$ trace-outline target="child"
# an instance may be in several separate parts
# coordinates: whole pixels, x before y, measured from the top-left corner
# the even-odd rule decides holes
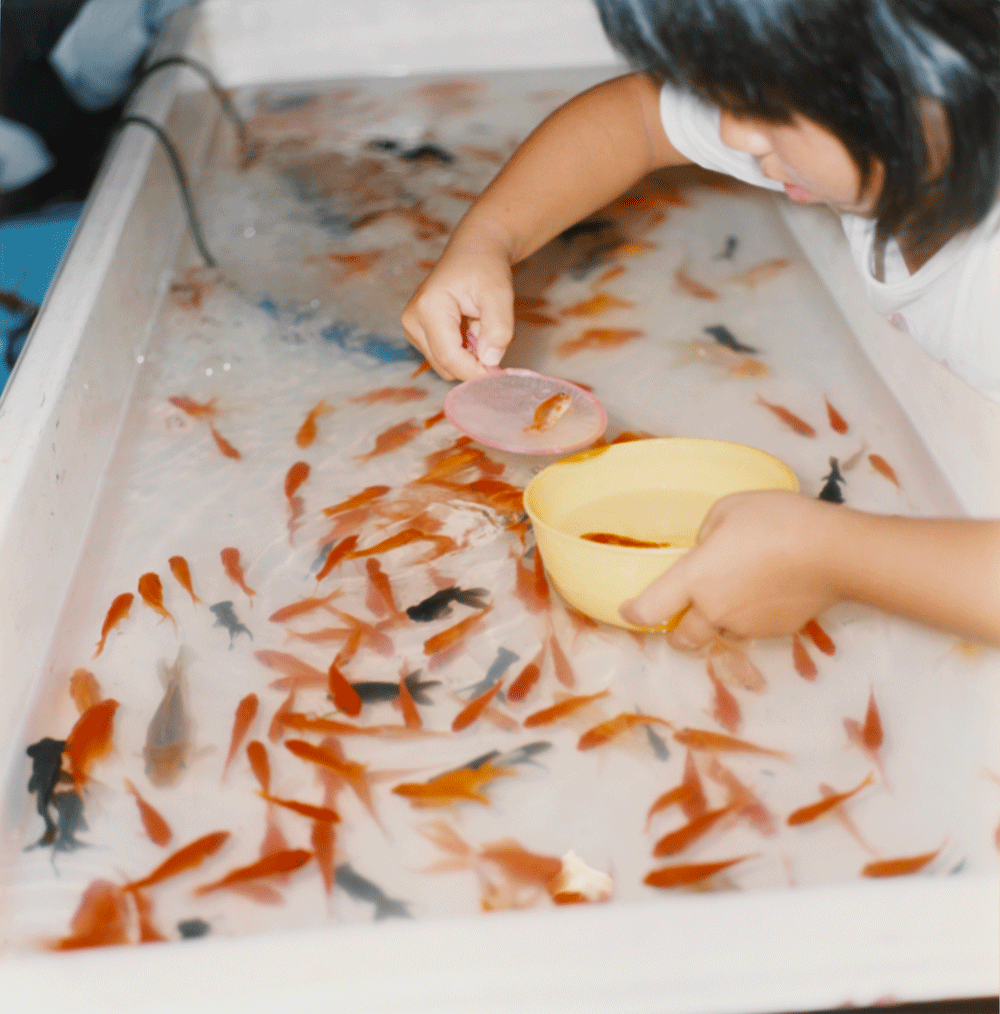
[[[499,363],[513,333],[511,267],[570,225],[608,203],[653,169],[693,162],[787,194],[794,202],[827,204],[840,214],[853,256],[874,305],[984,395],[1000,402],[1000,2],[985,0],[596,0],[606,32],[637,72],[599,85],[563,105],[535,130],[462,219],[437,265],[404,310],[403,328],[442,377],[468,379]],[[709,512],[693,549],[621,611],[630,622],[653,627],[687,607],[669,640],[677,649],[698,650],[720,633],[741,637],[789,635],[835,601],[855,600],[1000,646],[1000,520],[930,519],[872,515],[788,492],[752,492],[724,497]],[[462,347],[460,319],[470,317],[479,360]]]

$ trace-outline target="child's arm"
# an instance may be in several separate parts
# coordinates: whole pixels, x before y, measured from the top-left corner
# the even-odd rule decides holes
[[[410,300],[401,318],[408,338],[444,379],[468,379],[484,372],[484,365],[462,347],[461,317],[469,317],[481,361],[496,366],[513,335],[511,266],[532,253],[554,236],[612,200],[653,169],[689,162],[669,143],[660,122],[658,85],[643,75],[631,74],[599,85],[573,99],[550,115],[526,140],[458,224],[435,268]]]
[[[675,647],[690,651],[701,647],[722,631],[738,637],[776,636],[794,633],[825,608],[839,601],[854,600],[933,626],[1000,646],[1000,520],[935,519],[869,514],[788,492],[753,492],[728,496],[712,507],[699,533],[697,545],[623,609],[623,617],[640,626],[656,626],[692,602],[692,606],[668,638]]]

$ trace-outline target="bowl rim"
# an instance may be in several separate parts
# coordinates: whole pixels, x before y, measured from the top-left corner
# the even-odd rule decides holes
[[[529,482],[524,490],[522,500],[524,508],[533,526],[537,525],[556,538],[569,541],[575,544],[581,541],[579,536],[572,535],[537,516],[530,503],[530,494],[545,475],[564,465],[582,464],[607,453],[618,454],[637,444],[677,445],[681,443],[688,444],[727,446],[752,451],[755,456],[761,456],[777,463],[791,482],[791,486],[761,487],[762,490],[777,489],[799,492],[798,478],[788,464],[773,454],[751,445],[711,438],[685,437],[651,437],[628,441],[618,444],[613,443],[580,452],[552,463],[539,471]],[[692,547],[633,547],[591,542],[591,546],[598,552],[656,555],[666,559],[686,553]]]

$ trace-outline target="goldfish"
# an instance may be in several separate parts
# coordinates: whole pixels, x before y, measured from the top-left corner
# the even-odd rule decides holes
[[[356,549],[347,554],[346,559],[354,559],[391,551],[417,541],[431,541],[437,545],[454,547],[454,541],[448,537],[428,534],[415,527],[410,527],[401,532],[387,538],[375,545],[361,550]]]
[[[221,550],[220,557],[225,568],[227,576],[236,584],[251,598],[257,593],[247,586],[243,568],[240,561],[240,551],[232,547],[228,547]]]
[[[206,419],[215,417],[218,411],[214,406],[217,399],[213,398],[204,403],[198,403],[186,395],[170,396],[168,401],[191,417],[197,419]]]
[[[368,782],[366,765],[344,759],[337,746],[337,750],[321,746],[316,746],[303,740],[287,740],[284,745],[288,750],[301,759],[332,771],[344,779],[375,821],[378,822]]]
[[[754,288],[758,284],[773,277],[792,264],[788,258],[774,258],[750,267],[741,272],[729,277],[727,281],[741,284],[749,288]]]
[[[661,794],[651,805],[647,815],[646,830],[648,830],[653,816],[669,807],[689,800],[695,791],[691,784],[683,782]],[[688,818],[692,820],[696,818]]]
[[[696,298],[706,300],[718,300],[719,296],[715,290],[695,280],[688,274],[683,266],[679,266],[675,272],[675,278],[681,290],[687,294]]]
[[[631,240],[620,244],[615,247],[608,253],[611,258],[642,256],[658,248],[657,245],[646,241],[638,240]]]
[[[742,718],[739,702],[735,697],[722,683],[717,677],[711,657],[706,659],[706,668],[715,692],[713,716],[731,735],[738,732]]]
[[[198,866],[222,847],[231,836],[229,831],[218,831],[203,836],[178,850],[161,863],[147,876],[136,881],[127,882],[121,890],[132,892],[153,886]]]
[[[361,710],[361,702],[360,697],[338,668],[336,661],[330,664],[328,672],[328,684],[330,695],[336,707],[349,716],[357,716]]]
[[[376,499],[380,498],[390,491],[390,487],[386,485],[371,485],[360,492],[334,505],[323,509],[322,513],[327,517],[332,517],[339,514],[367,504]]]
[[[425,398],[430,394],[427,390],[420,387],[413,386],[411,387],[386,387],[366,392],[350,399],[351,403],[369,406],[378,403],[388,402],[398,404]]]
[[[814,438],[816,433],[812,426],[790,411],[782,406],[768,402],[758,394],[756,398],[757,403],[769,409],[774,415],[798,434],[807,437]]]
[[[576,683],[574,671],[553,630],[546,641],[552,659],[554,671],[557,679],[568,689],[574,688]],[[536,569],[536,577],[538,572]]]
[[[551,724],[564,718],[587,705],[610,695],[609,689],[593,694],[568,697],[549,707],[533,713],[524,719],[523,724],[526,728],[531,728]]]
[[[404,723],[408,729],[422,729],[422,720],[412,693],[407,682],[407,676],[400,679],[399,687],[398,700],[404,719]]]
[[[810,637],[816,647],[825,654],[832,656],[836,650],[834,642],[815,619],[810,619],[803,627],[802,632]]]
[[[547,646],[543,644],[539,651],[534,657],[521,671],[511,684],[507,691],[507,697],[509,701],[519,702],[525,698],[540,678],[541,670]]]
[[[805,646],[798,634],[792,634],[792,649],[793,661],[796,672],[803,678],[811,681],[816,678],[818,671]]]
[[[825,396],[824,398],[829,422],[832,429],[839,434],[843,434],[847,433],[849,428],[847,423]]]
[[[493,608],[491,604],[485,607],[481,612],[469,616],[443,631],[427,639],[424,643],[423,651],[425,655],[432,655],[452,646],[464,638],[474,627],[478,626]]]
[[[229,600],[224,600],[210,606],[210,610],[216,617],[216,621],[212,627],[221,626],[226,628],[230,636],[230,650],[232,649],[235,637],[244,632],[252,640],[253,636],[251,631],[239,621],[235,613],[233,602]]]
[[[637,726],[651,723],[673,728],[670,722],[664,719],[644,714],[625,712],[584,732],[576,745],[579,750],[588,750],[605,744]]]
[[[897,488],[901,488],[899,480],[891,466],[880,455],[874,454],[868,454],[868,459],[873,468],[877,471],[884,477],[893,483]]]
[[[839,468],[837,457],[829,457],[830,474],[823,477],[824,485],[816,498],[829,502],[839,504],[844,502],[844,496],[840,486],[846,481]]]
[[[680,828],[665,835],[656,842],[653,851],[654,857],[661,858],[679,853],[711,830],[720,820],[733,812],[736,808],[735,804],[730,804],[724,807],[708,811],[691,820]]]
[[[749,822],[763,835],[768,836],[774,835],[777,830],[772,816],[760,799],[714,756],[707,761],[706,770],[708,777],[725,787],[729,795],[730,801],[738,805],[737,815]]]
[[[290,502],[298,489],[308,478],[311,470],[309,464],[303,461],[298,461],[291,466],[286,474],[284,485],[284,494]]]
[[[410,375],[410,379],[415,379],[423,373],[430,369],[429,361],[424,359],[414,370]],[[436,262],[426,261],[417,263],[425,269],[429,271],[436,267]]]
[[[659,888],[670,888],[688,885],[705,879],[729,867],[755,856],[745,855],[736,858],[714,862],[668,866],[651,871],[643,880],[647,885]]]
[[[370,556],[366,561],[366,571],[368,579],[368,593],[366,597],[366,605],[373,615],[380,618],[387,615],[394,621],[401,619],[403,615],[397,606],[390,579],[386,573],[382,570],[379,561]]]
[[[269,618],[269,622],[282,623],[320,608],[328,608],[330,602],[344,593],[342,589],[336,589],[327,596],[319,597],[309,597],[290,604],[275,611]]]
[[[162,619],[170,619],[176,629],[176,621],[170,612],[165,607],[163,603],[163,592],[162,583],[158,575],[154,572],[149,572],[140,576],[138,583],[138,590],[144,601],[160,615]]]
[[[295,442],[300,449],[307,449],[315,440],[318,432],[317,417],[333,412],[334,408],[326,404],[325,400],[320,400],[307,414],[295,436]]]
[[[71,676],[69,691],[79,714],[83,714],[88,709],[99,702],[103,697],[100,687],[93,673],[83,668],[77,668]]]
[[[786,822],[791,826],[795,826],[813,821],[853,796],[872,783],[873,779],[872,773],[870,771],[866,778],[854,788],[847,791],[826,796],[820,801],[798,808],[789,815]]]
[[[514,319],[520,322],[532,324],[538,326],[551,326],[559,323],[558,319],[549,315],[533,310],[519,308],[515,307],[514,314]]]
[[[562,391],[541,402],[535,410],[533,423],[525,428],[525,432],[545,432],[552,428],[558,421],[571,408],[572,397]]]
[[[168,668],[162,659],[159,664],[160,678],[165,688],[163,697],[148,726],[144,754],[147,775],[152,783],[158,787],[171,786],[177,781],[186,765],[191,748],[192,724],[187,710],[183,668],[185,661],[183,647],[172,666]]]
[[[317,582],[322,581],[333,569],[340,562],[351,554],[358,541],[358,535],[350,535],[332,547],[327,555],[323,565],[316,575]]]
[[[258,712],[259,700],[255,693],[250,693],[240,701],[236,708],[229,750],[224,765],[220,781],[224,781],[229,768]]]
[[[426,418],[423,422],[423,427],[425,430],[430,428],[440,422],[445,418],[446,414],[443,409],[438,412]]]
[[[868,706],[863,724],[851,719],[844,719],[844,723],[849,739],[866,750],[874,752],[882,745],[884,733],[878,708],[872,690],[870,694]]]
[[[120,705],[117,700],[109,698],[98,703],[87,709],[77,720],[66,739],[63,754],[68,763],[70,773],[77,791],[86,784],[91,769],[96,762],[109,754],[113,746],[113,726],[114,716]]]
[[[167,822],[140,794],[132,782],[127,777],[124,781],[125,788],[135,798],[143,826],[149,839],[155,844],[161,847],[167,846],[172,838],[172,832]]]
[[[82,798],[76,791],[71,790],[52,794],[50,802],[57,812],[57,835],[52,843],[53,852],[72,851],[81,846],[86,844],[75,837],[76,831],[80,829],[88,830],[84,817],[84,806]]]
[[[589,532],[578,536],[582,539],[598,543],[633,548],[663,548],[671,546],[670,542],[654,542],[611,533],[599,532]]]
[[[304,662],[297,657],[288,653],[269,650],[261,650],[254,653],[254,657],[266,667],[284,674],[286,679],[274,681],[270,686],[274,689],[283,690],[325,688],[328,684],[328,677],[326,673]]]
[[[336,866],[336,884],[350,896],[356,900],[374,904],[374,919],[378,921],[388,917],[410,918],[407,903],[391,898],[379,887],[359,874],[347,862]]]
[[[117,596],[113,601],[108,611],[102,627],[101,637],[97,644],[96,650],[93,657],[98,657],[103,651],[108,634],[124,620],[128,618],[130,609],[135,596],[131,593],[124,593]]]
[[[763,747],[753,743],[730,736],[710,731],[686,727],[673,733],[676,741],[693,749],[711,752],[741,752],[765,755],[786,761],[789,757],[785,752]]]
[[[732,260],[734,254],[739,244],[738,237],[729,234],[726,238],[723,248],[718,254],[714,255],[713,260]]]
[[[72,950],[90,947],[115,945],[129,943],[130,912],[126,896],[122,888],[108,881],[98,879],[92,882],[85,891],[78,907],[71,920],[70,935],[59,939],[50,945],[53,950]]]
[[[193,892],[196,896],[200,897],[212,892],[245,882],[280,873],[289,872],[301,867],[312,858],[312,853],[306,850],[296,849],[269,855],[248,866],[237,868],[218,880],[196,887]]]
[[[192,599],[193,604],[197,604],[202,601],[195,593],[193,589],[191,574],[187,561],[183,556],[176,555],[169,558],[168,563],[171,571],[176,579],[188,593]]]
[[[596,284],[602,284],[615,278],[626,272],[626,269],[624,265],[616,265],[610,268],[597,278]]]
[[[589,298],[565,308],[560,311],[562,316],[595,316],[613,309],[634,307],[634,303],[604,292],[597,292]]]
[[[343,267],[343,277],[348,278],[357,274],[364,274],[370,271],[381,257],[384,251],[378,250],[348,253],[328,253],[326,256],[330,261]]]
[[[337,812],[331,808],[312,805],[295,800],[284,799],[272,796],[262,791],[261,796],[267,802],[281,807],[313,820],[328,823],[334,823],[339,822],[341,818]]]
[[[600,350],[618,347],[635,338],[643,336],[644,332],[640,330],[627,328],[599,328],[585,330],[579,337],[562,342],[556,349],[558,356],[565,357],[586,350]]]
[[[451,806],[461,801],[473,801],[489,806],[489,798],[479,789],[498,778],[514,776],[516,772],[510,767],[494,766],[491,760],[487,760],[475,768],[465,767],[444,773],[424,783],[401,783],[392,789],[393,793],[408,798],[413,806],[425,808]]]
[[[688,355],[679,361],[676,365],[683,365],[691,361],[700,360],[726,370],[731,376],[749,377],[753,376],[760,377],[769,375],[769,370],[765,365],[745,354],[720,345],[716,340],[711,342],[701,339],[692,339],[681,343],[688,349]]]
[[[376,626],[359,619],[351,614],[339,610],[334,607],[334,612],[348,623],[352,629],[345,647],[337,657],[337,665],[344,665],[360,646],[364,645],[379,654],[386,656],[393,655],[393,644],[391,639],[382,629],[382,624]]]
[[[143,892],[134,892],[132,897],[135,904],[139,927],[139,943],[165,942],[168,938],[159,931],[153,921],[153,902]]]
[[[210,430],[213,438],[218,448],[222,454],[232,459],[237,460],[242,458],[240,451],[236,448],[217,431],[214,426],[210,426]]]
[[[251,769],[261,788],[262,792],[266,795],[270,793],[270,764],[266,748],[259,740],[253,740],[246,746],[246,753]]]
[[[944,846],[943,845],[934,851],[916,855],[876,861],[867,864],[861,871],[863,876],[878,878],[908,875],[917,872],[922,869],[937,857]]]
[[[501,680],[497,680],[492,686],[476,697],[463,708],[454,719],[451,727],[453,732],[458,732],[473,724],[483,713],[495,698],[501,687]]]

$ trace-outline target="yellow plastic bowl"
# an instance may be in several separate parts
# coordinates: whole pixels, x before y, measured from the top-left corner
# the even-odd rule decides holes
[[[549,578],[562,597],[576,609],[599,621],[628,629],[635,629],[621,618],[618,607],[635,596],[693,546],[702,521],[715,500],[734,492],[769,489],[798,491],[796,475],[779,459],[749,446],[707,439],[666,438],[638,440],[585,451],[544,468],[525,488],[524,501]],[[669,548],[640,548],[593,542],[579,536],[598,532],[669,544]]]

